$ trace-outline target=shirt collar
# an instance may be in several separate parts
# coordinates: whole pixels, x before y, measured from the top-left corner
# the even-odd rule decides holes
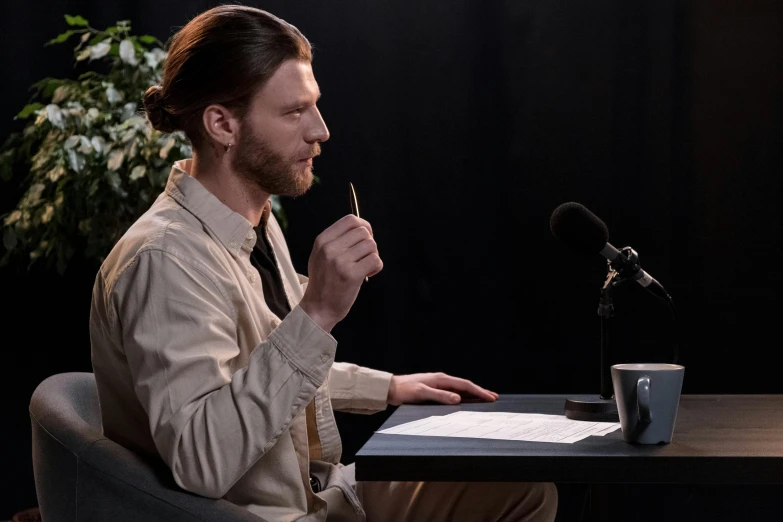
[[[209,229],[228,251],[238,257],[243,250],[247,256],[255,246],[256,236],[252,224],[244,217],[231,209],[210,192],[197,180],[189,175],[192,164],[192,159],[177,161],[172,168],[164,192],[192,214]],[[267,202],[262,212],[259,230],[263,230],[266,226],[271,210],[271,200]]]

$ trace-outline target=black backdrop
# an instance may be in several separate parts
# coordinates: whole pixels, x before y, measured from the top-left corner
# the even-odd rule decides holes
[[[501,393],[594,393],[598,392],[599,322],[596,311],[606,266],[599,256],[575,256],[551,236],[548,216],[563,201],[580,201],[606,221],[615,247],[630,245],[640,253],[642,265],[666,287],[678,304],[682,326],[681,362],[687,366],[684,393],[780,393],[780,372],[773,362],[779,345],[777,297],[783,282],[781,267],[780,214],[774,203],[783,188],[783,64],[780,7],[773,1],[570,2],[565,0],[488,2],[446,0],[423,2],[375,1],[285,2],[244,2],[267,9],[299,27],[315,46],[314,70],[324,96],[319,105],[332,135],[315,167],[321,182],[302,198],[283,200],[291,222],[287,235],[296,267],[304,272],[314,236],[348,211],[347,182],[355,184],[363,216],[372,222],[386,269],[364,286],[351,315],[332,332],[339,341],[339,359],[400,373],[439,370],[466,377]],[[2,457],[4,481],[0,517],[36,504],[30,456],[29,398],[38,381],[63,371],[90,371],[88,323],[89,296],[96,266],[74,265],[64,277],[39,272],[0,271],[3,305]],[[29,84],[43,77],[71,75],[70,48],[42,44],[65,29],[63,14],[81,14],[98,28],[128,18],[137,34],[152,34],[164,40],[191,17],[218,2],[198,0],[8,1],[0,4],[1,89],[0,138],[20,126],[11,118],[27,102]],[[614,348],[622,362],[668,361],[674,332],[666,308],[635,285],[617,291]],[[347,462],[389,412],[369,417],[339,415]],[[0,213],[10,210],[21,192],[8,184],[0,192]]]

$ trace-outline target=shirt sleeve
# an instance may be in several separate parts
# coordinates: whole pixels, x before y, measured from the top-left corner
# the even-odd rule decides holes
[[[348,363],[339,363],[335,362],[332,366],[329,379],[329,388],[333,410],[353,413],[370,414],[385,410],[387,406],[388,392],[392,374]],[[306,289],[308,281],[308,277],[297,273],[303,294]]]
[[[112,294],[112,306],[134,383],[136,394],[148,415],[152,437],[161,456],[171,468],[176,483],[183,488],[205,497],[220,498],[268,451],[312,399],[331,368],[337,344],[333,337],[320,328],[299,306],[295,307],[265,341],[254,348],[245,367],[232,372],[231,361],[240,354],[237,337],[236,312],[214,273],[198,263],[160,250],[151,250],[139,254],[134,262],[119,277]]]
[[[329,389],[333,410],[355,413],[369,414],[384,410],[387,406],[388,393],[392,374],[387,372],[375,370],[348,363],[339,363],[335,362],[332,366],[329,378]]]

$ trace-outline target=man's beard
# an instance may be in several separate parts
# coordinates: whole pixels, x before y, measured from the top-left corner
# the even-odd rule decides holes
[[[243,178],[257,185],[260,189],[269,194],[294,197],[302,195],[312,186],[313,180],[312,167],[303,162],[297,161],[301,158],[286,158],[281,154],[273,150],[266,140],[255,135],[249,125],[243,122],[241,126],[240,135],[232,161],[232,168]],[[303,155],[310,157],[320,155],[320,145],[315,143],[311,150]]]

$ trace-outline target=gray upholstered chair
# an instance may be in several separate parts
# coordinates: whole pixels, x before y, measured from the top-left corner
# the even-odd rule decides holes
[[[162,460],[153,461],[145,459],[103,436],[95,379],[93,373],[73,372],[53,375],[39,383],[31,398],[30,407],[34,475],[37,497],[43,522],[134,521],[197,521],[264,522],[261,518],[238,506],[222,499],[210,499],[184,491],[176,485],[169,469]]]

